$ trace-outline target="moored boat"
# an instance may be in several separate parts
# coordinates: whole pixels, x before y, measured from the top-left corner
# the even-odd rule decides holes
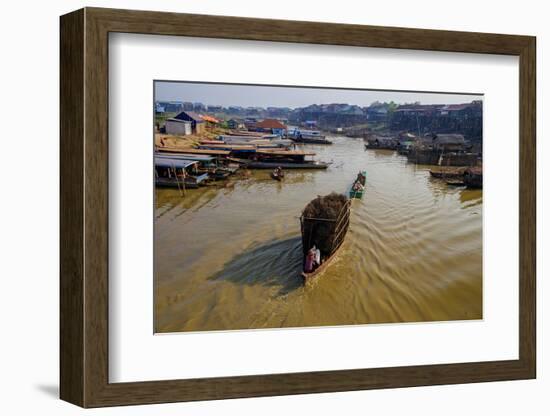
[[[202,149],[194,148],[172,147],[157,147],[155,151],[162,153],[180,153],[187,154],[208,155],[220,157],[225,156],[229,156],[231,152],[227,150],[222,150]]]
[[[462,178],[463,174],[464,174],[465,168],[445,167],[439,167],[441,168],[433,169],[429,170],[431,176],[435,178],[442,179],[455,179]]]
[[[481,189],[483,185],[482,167],[471,167],[466,169],[464,173],[463,178],[465,184],[468,188]]]
[[[321,144],[330,145],[333,143],[325,138],[324,139],[324,135],[319,137],[298,137],[292,138],[293,141],[297,143],[310,144]]]
[[[237,171],[239,167],[236,165],[229,163],[224,159],[219,159],[213,156],[188,154],[172,154],[163,153],[157,154],[157,158],[162,159],[169,159],[193,161],[198,162],[198,167],[197,169],[198,173],[208,173],[214,180],[222,180],[226,178]]]
[[[322,135],[320,131],[316,130],[305,130],[294,127],[288,129],[286,134],[287,138],[291,139],[296,142],[304,143],[319,144],[332,144],[332,142],[326,139],[324,135]]]
[[[199,162],[197,161],[168,158],[155,157],[155,183],[157,187],[168,187],[177,188],[181,190],[197,188],[202,185],[205,185],[209,178],[209,174],[199,172],[198,167]]]
[[[274,169],[278,167],[285,169],[326,169],[329,164],[311,160],[306,160],[306,156],[314,156],[315,152],[311,152],[296,150],[258,149],[255,153],[241,152],[238,150],[233,151],[230,160],[240,163],[251,169]]]
[[[254,161],[248,164],[248,168],[255,169],[271,169],[279,166],[285,169],[326,169],[329,165],[323,162],[311,161],[300,163],[289,163],[267,162],[258,162]]]

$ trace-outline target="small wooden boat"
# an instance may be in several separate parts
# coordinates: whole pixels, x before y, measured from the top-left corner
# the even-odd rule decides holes
[[[284,175],[285,176],[283,171],[279,172],[276,170],[275,170],[271,172],[271,176],[274,180],[281,181],[284,179]]]
[[[453,179],[462,178],[464,172],[464,168],[443,167],[438,169],[430,169],[430,175],[435,178],[442,179]]]
[[[464,173],[464,178],[463,178],[465,185],[469,188],[480,189],[483,187],[483,183],[482,168],[480,167],[471,167],[466,169]]]
[[[366,181],[366,171],[361,171],[356,179],[349,189],[349,198],[356,199],[362,199],[365,191]]]
[[[351,201],[346,196],[342,195],[345,200],[345,202],[336,218],[314,218],[306,217],[303,212],[300,218],[302,238],[302,244],[304,259],[303,266],[303,270],[301,274],[304,284],[307,283],[327,269],[330,264],[334,261],[342,245],[349,227],[350,219],[350,213]],[[328,252],[322,253],[321,260],[321,264],[316,267],[312,272],[305,272],[306,258],[308,251],[315,239],[316,229],[318,225],[322,226],[325,233],[327,229],[327,224],[330,224],[330,233],[332,236],[332,246]]]

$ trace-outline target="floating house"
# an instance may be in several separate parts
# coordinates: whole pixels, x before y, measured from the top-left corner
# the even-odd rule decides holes
[[[370,135],[367,137],[365,147],[369,149],[388,149],[393,150],[397,149],[398,141],[392,137],[376,135]]]
[[[433,149],[438,151],[451,152],[464,151],[466,146],[466,142],[464,136],[460,134],[435,134],[432,140]]]

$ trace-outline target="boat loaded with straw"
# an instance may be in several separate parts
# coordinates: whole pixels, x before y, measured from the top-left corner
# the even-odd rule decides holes
[[[332,193],[325,196],[320,196],[309,202],[304,209],[300,218],[301,225],[303,256],[303,269],[302,275],[305,284],[326,269],[336,256],[343,242],[349,227],[351,201],[343,194]]]

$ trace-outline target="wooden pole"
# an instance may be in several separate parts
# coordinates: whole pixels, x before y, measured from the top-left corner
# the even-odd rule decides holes
[[[180,196],[183,196],[180,185],[177,173],[177,168],[174,168],[176,182],[178,187],[179,193],[180,191]]]

